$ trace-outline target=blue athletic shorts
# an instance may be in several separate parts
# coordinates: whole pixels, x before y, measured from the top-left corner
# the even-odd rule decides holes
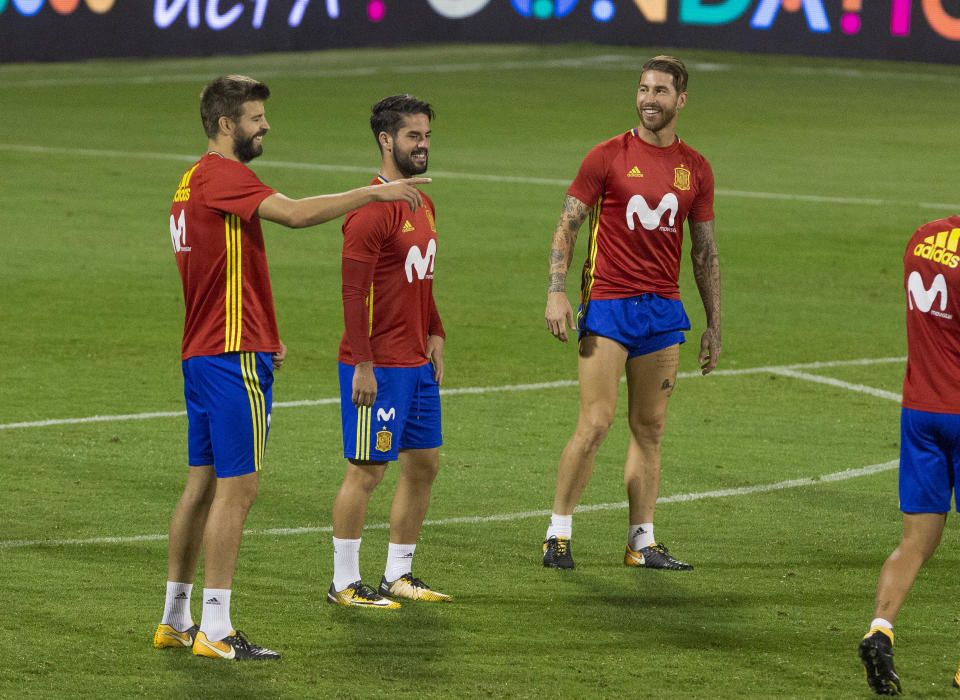
[[[619,299],[590,300],[584,313],[583,304],[578,311],[578,335],[581,340],[590,334],[612,339],[627,348],[629,357],[649,354],[673,345],[685,343],[685,336],[683,332],[690,329],[690,322],[681,302],[649,293],[634,297]]]
[[[905,513],[947,513],[950,509],[951,494],[955,493],[957,510],[960,511],[960,421],[960,415],[927,412],[902,408],[901,415],[901,444],[899,478],[900,510]]]
[[[442,445],[441,417],[439,387],[434,378],[432,363],[427,363],[418,367],[374,367],[374,374],[377,381],[377,396],[373,406],[358,408],[352,403],[352,384],[354,367],[340,362],[339,369],[344,456],[349,460],[379,462],[396,461],[400,449],[431,449]]]
[[[188,422],[188,440],[189,466],[213,465],[217,478],[240,476],[260,470],[269,429],[272,403],[273,367],[271,353],[240,352],[190,358],[182,362]]]

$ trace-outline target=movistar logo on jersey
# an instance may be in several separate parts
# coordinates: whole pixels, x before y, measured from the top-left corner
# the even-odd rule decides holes
[[[947,319],[952,319],[952,314],[945,313],[948,301],[948,290],[944,274],[938,274],[933,280],[931,286],[927,288],[919,271],[913,271],[909,276],[907,281],[908,297],[908,304],[910,311],[915,308],[924,313],[929,313],[933,315]],[[932,308],[939,297],[939,310]]]
[[[948,232],[944,231],[927,237],[914,248],[914,255],[956,269],[960,263],[960,257],[957,253],[960,246],[960,228],[955,228]]]
[[[638,194],[630,198],[626,210],[626,217],[629,230],[635,230],[635,216],[645,230],[653,231],[659,227],[664,214],[669,212],[669,226],[674,227],[676,215],[679,209],[679,202],[677,196],[671,192],[667,192],[655,208],[651,208],[643,196]],[[667,229],[675,232],[675,229]]]
[[[432,239],[428,243],[425,255],[421,251],[418,245],[412,245],[408,252],[405,263],[405,269],[407,280],[412,283],[414,278],[415,273],[418,280],[433,279],[433,275],[436,251],[436,241]]]

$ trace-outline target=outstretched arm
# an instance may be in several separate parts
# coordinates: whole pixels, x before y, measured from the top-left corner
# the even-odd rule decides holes
[[[422,197],[415,185],[431,183],[431,178],[409,178],[378,185],[367,186],[341,193],[293,199],[279,193],[272,194],[261,202],[257,212],[261,218],[293,228],[302,228],[327,222],[373,201],[406,201],[414,211],[423,204]]]
[[[565,198],[563,208],[553,236],[549,261],[550,268],[547,303],[545,313],[546,328],[557,338],[563,342],[567,342],[567,328],[574,329],[573,311],[566,293],[566,277],[572,258],[579,230],[587,216],[589,209],[586,204],[568,194]]]
[[[694,275],[705,311],[707,326],[701,338],[701,348],[698,360],[705,376],[717,366],[721,350],[721,293],[719,259],[715,237],[715,227],[714,220],[700,222],[692,222],[690,227],[691,235],[691,254]]]

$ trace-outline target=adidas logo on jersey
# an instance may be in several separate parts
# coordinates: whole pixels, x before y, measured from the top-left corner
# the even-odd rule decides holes
[[[644,176],[643,172],[636,166],[635,166],[627,173],[627,177],[636,178],[643,178]]]
[[[402,233],[408,233],[412,232],[416,229],[409,220],[405,220],[402,229]]]
[[[918,244],[914,249],[914,255],[956,269],[960,263],[960,257],[957,253],[960,246],[960,228],[955,228],[948,232],[943,231],[931,236],[926,237],[923,242]]]

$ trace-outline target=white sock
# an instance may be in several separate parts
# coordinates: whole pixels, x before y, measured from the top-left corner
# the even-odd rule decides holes
[[[628,544],[631,549],[636,551],[643,547],[646,547],[655,544],[653,523],[642,523],[638,524],[631,524],[628,533]]]
[[[883,628],[892,631],[894,626],[887,620],[883,618],[875,618],[870,624],[869,629],[879,628]]]
[[[166,588],[166,597],[164,611],[161,623],[167,625],[180,632],[187,630],[194,624],[191,616],[190,601],[193,584],[167,581]]]
[[[550,525],[547,530],[545,539],[548,540],[553,537],[570,539],[572,536],[572,515],[560,515],[552,512]]]
[[[230,618],[231,589],[223,589],[203,588],[203,606],[200,629],[210,641],[219,641],[234,631]]]
[[[412,563],[417,544],[395,544],[391,542],[388,546],[388,553],[384,575],[385,580],[392,583],[405,574],[412,573]]]
[[[360,580],[359,561],[359,554],[361,539],[340,539],[333,536],[334,564],[333,586],[336,591],[341,591],[354,582]]]

